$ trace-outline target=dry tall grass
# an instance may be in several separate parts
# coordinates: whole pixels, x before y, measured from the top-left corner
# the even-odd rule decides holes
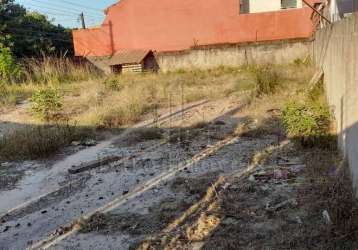
[[[88,63],[82,62],[75,62],[71,59],[62,57],[58,58],[52,57],[44,57],[40,59],[31,58],[25,59],[21,62],[22,68],[20,80],[19,82],[9,82],[0,80],[0,110],[9,107],[16,105],[20,101],[24,100],[30,97],[34,91],[44,86],[63,85],[67,83],[74,83],[93,79],[97,79],[103,75],[93,66]]]
[[[16,101],[22,98],[26,98],[45,86],[55,87],[63,97],[61,108],[53,117],[61,117],[70,124],[75,124],[79,127],[101,128],[120,129],[124,128],[143,119],[158,118],[158,114],[162,112],[168,112],[171,107],[179,106],[183,104],[205,99],[212,100],[226,98],[236,98],[244,91],[257,91],[257,72],[261,72],[255,66],[234,68],[224,67],[207,70],[197,70],[166,73],[134,75],[119,75],[99,78],[95,75],[86,76],[86,69],[82,69],[76,73],[70,73],[74,68],[68,69],[58,62],[52,66],[37,69],[41,72],[38,76],[32,75],[31,83],[19,85],[6,85],[5,89],[12,91]],[[310,68],[303,66],[282,65],[270,65],[274,70],[279,72],[279,87],[290,85],[290,89],[298,89],[291,86],[295,85],[307,84],[313,72]],[[15,142],[23,143],[15,134],[11,136],[17,140],[9,144],[15,153],[18,146]],[[276,101],[277,97],[273,97],[269,95],[261,95],[259,98],[266,102]],[[44,83],[39,85],[38,82],[42,79]],[[53,62],[46,62],[47,66]],[[255,94],[251,98],[257,98]],[[36,137],[32,141],[36,143]],[[33,65],[33,70],[37,68]],[[29,137],[19,136],[22,138]],[[55,139],[57,137],[49,137]]]
[[[255,82],[252,73],[238,68],[229,72],[220,69],[216,69],[208,71],[194,71],[178,73],[134,75],[127,75],[113,76],[109,79],[105,80],[101,83],[97,81],[91,81],[83,84],[81,89],[75,98],[69,98],[67,113],[78,113],[72,118],[82,125],[105,127],[115,127],[128,125],[136,122],[146,115],[150,114],[154,115],[158,109],[172,107],[191,102],[204,99],[217,99],[233,95],[244,90],[253,89]]]
[[[69,145],[73,141],[80,141],[89,138],[94,138],[95,136],[91,129],[81,128],[67,124],[58,124],[56,125],[45,125],[47,126],[30,125],[23,129],[13,131],[0,138],[0,160],[24,160],[42,158],[47,157],[64,147]]]
[[[63,57],[44,57],[40,59],[34,58],[25,59],[22,64],[24,65],[23,78],[24,82],[29,84],[60,84],[72,82],[81,81],[97,78],[101,75],[99,71],[92,65],[88,63],[84,62],[75,62],[71,59]]]

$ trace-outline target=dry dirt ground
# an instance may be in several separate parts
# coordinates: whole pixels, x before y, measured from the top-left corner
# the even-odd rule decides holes
[[[300,198],[300,187],[305,181],[304,172],[306,166],[302,155],[290,141],[285,140],[276,122],[279,111],[272,106],[264,110],[270,129],[257,123],[245,110],[246,98],[232,100],[228,99],[188,106],[184,112],[174,114],[154,124],[161,128],[162,139],[149,140],[144,136],[139,136],[135,130],[94,146],[79,149],[76,153],[59,157],[55,160],[2,163],[0,176],[5,184],[0,186],[0,249],[151,249],[320,249],[319,234],[303,239],[313,224],[320,228],[326,223],[323,217],[313,217],[304,209],[305,200]],[[113,155],[119,156],[120,160],[94,169],[76,174],[69,174],[68,169],[81,163]]]

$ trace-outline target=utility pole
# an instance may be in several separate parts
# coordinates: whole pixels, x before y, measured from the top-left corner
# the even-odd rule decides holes
[[[84,17],[84,13],[83,12],[80,14],[80,18],[83,30],[84,29],[86,29],[85,21]]]

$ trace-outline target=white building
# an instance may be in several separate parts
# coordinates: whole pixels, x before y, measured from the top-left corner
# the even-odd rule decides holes
[[[302,0],[242,0],[240,1],[241,5],[241,13],[256,13],[265,12],[276,11],[284,9],[297,8],[302,8]]]

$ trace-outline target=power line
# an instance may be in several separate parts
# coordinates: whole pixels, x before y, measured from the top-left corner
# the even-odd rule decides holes
[[[77,6],[83,8],[91,9],[92,10],[99,11],[103,12],[103,10],[96,8],[90,7],[83,5],[74,3],[64,0],[62,0],[62,2],[72,5]]]
[[[67,14],[65,15],[69,14],[78,15],[80,14],[76,12],[67,11],[55,8],[45,7],[36,5],[28,4],[29,8],[43,8],[49,10],[58,12],[59,13],[55,15],[60,15]],[[95,18],[102,18],[102,17],[98,15],[99,16],[94,16],[86,14],[86,16],[89,16]],[[50,12],[39,10],[35,10],[38,11],[45,13],[50,13]]]
[[[63,9],[54,8],[45,6],[38,5],[28,4],[27,6],[39,8],[43,8],[48,10],[52,10],[59,11],[63,13],[72,13],[78,15],[78,12],[66,11]]]
[[[89,11],[91,11],[97,13],[101,13],[102,15],[104,14],[102,10],[96,10],[88,9],[88,7],[84,8],[86,9]],[[62,5],[62,6],[58,4],[50,3],[50,6],[55,6],[61,8],[66,8],[66,7]],[[39,0],[30,0],[28,1],[32,1],[43,4],[48,4],[48,2],[44,2]],[[84,7],[79,8],[75,8],[75,10],[72,6],[72,9],[77,11],[81,12],[83,11]]]
[[[44,12],[40,14],[43,14],[46,16],[46,14],[55,15],[67,16],[72,17],[76,16],[76,14],[59,13],[50,12]],[[30,10],[35,12],[39,12],[40,13],[40,11],[32,8],[27,8]]]

